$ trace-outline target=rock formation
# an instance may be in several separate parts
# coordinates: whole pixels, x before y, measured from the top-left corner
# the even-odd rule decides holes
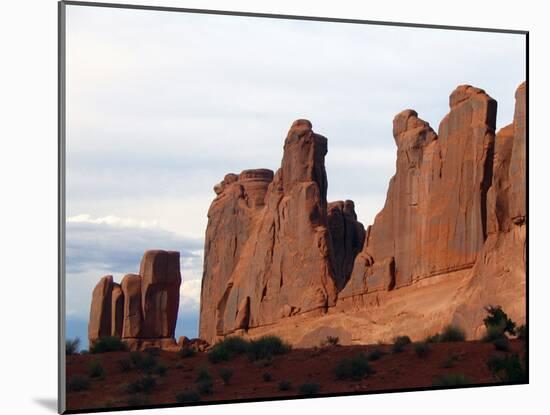
[[[293,124],[285,141],[282,165],[275,175],[269,170],[244,171],[241,175],[230,174],[214,189],[217,195],[211,206],[205,244],[205,264],[201,298],[200,337],[208,341],[236,332],[252,337],[271,333],[280,335],[295,345],[316,345],[328,335],[338,335],[343,344],[387,341],[400,334],[408,334],[415,340],[434,333],[450,322],[463,325],[469,337],[481,337],[483,306],[499,303],[519,324],[525,321],[526,143],[525,87],[523,83],[517,90],[514,123],[495,134],[497,103],[483,90],[467,85],[458,86],[449,97],[450,111],[441,122],[437,133],[411,109],[398,113],[393,122],[393,134],[397,149],[396,173],[390,181],[385,205],[366,232],[358,221],[351,201],[326,203],[327,181],[324,165],[328,139],[313,133],[310,121],[298,120]]]
[[[450,101],[451,110],[441,123],[438,136],[413,110],[406,110],[396,116],[393,122],[393,133],[397,148],[396,175],[391,179],[385,206],[376,217],[361,255],[357,258],[351,284],[341,293],[340,298],[358,295],[380,288],[378,275],[387,282],[387,288],[399,288],[421,279],[472,267],[484,243],[487,231],[486,216],[486,194],[491,183],[496,115],[496,102],[482,90],[468,86],[460,86],[451,94]],[[393,261],[396,267],[386,266]],[[375,282],[370,282],[374,275]]]
[[[313,132],[311,123],[306,120],[297,120],[292,124],[285,141],[281,167],[274,176],[270,170],[246,170],[238,176],[230,173],[215,189],[217,196],[210,209],[205,246],[205,261],[201,299],[200,337],[211,342],[218,336],[271,324],[293,315],[307,313],[324,313],[336,300],[336,275],[343,279],[346,272],[334,269],[335,261],[328,221],[326,196],[327,182],[324,161],[327,150],[327,139]],[[350,227],[349,234],[335,236],[345,244],[338,253],[338,260],[343,265],[352,262],[352,252],[361,242],[361,229],[356,220],[352,202],[347,202],[346,209],[342,205],[341,220],[334,218],[333,227]]]
[[[145,251],[140,267],[140,274],[126,274],[120,284],[113,283],[113,276],[106,276],[102,278],[94,289],[91,306],[88,335],[90,346],[101,337],[108,336],[120,337],[132,350],[143,349],[148,347],[175,348],[176,344],[174,334],[179,304],[179,290],[181,282],[179,252],[156,250]]]

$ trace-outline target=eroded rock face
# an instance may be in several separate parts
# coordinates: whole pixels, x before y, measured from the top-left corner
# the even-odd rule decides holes
[[[457,297],[463,296],[469,299],[458,306],[454,318],[457,323],[465,327],[471,337],[479,337],[483,335],[483,326],[480,322],[484,315],[483,307],[489,304],[497,304],[502,306],[514,321],[525,323],[526,297],[526,185],[526,86],[524,82],[518,88],[515,95],[516,103],[513,123],[499,131],[496,138],[492,184],[488,192],[488,236],[472,272],[472,278],[462,291],[457,293]]]
[[[201,299],[200,337],[212,343],[216,337],[273,323],[289,316],[311,312],[322,313],[335,303],[337,289],[336,280],[343,281],[351,270],[350,264],[362,241],[362,226],[357,222],[352,201],[342,202],[341,208],[334,207],[334,228],[341,226],[350,232],[335,235],[335,239],[344,243],[343,249],[338,251],[336,264],[328,222],[326,197],[327,181],[324,160],[327,150],[327,139],[313,132],[311,122],[297,119],[292,125],[286,137],[281,167],[274,176],[269,170],[244,171],[228,185],[226,179],[214,188],[218,196],[211,205],[205,245],[205,266]],[[336,219],[337,209],[341,217]]]
[[[232,273],[241,255],[243,247],[251,232],[250,228],[254,218],[262,209],[265,204],[265,197],[269,186],[273,178],[273,171],[266,169],[244,170],[239,176],[231,173],[225,176],[224,180],[214,187],[217,196],[212,203],[208,212],[208,224],[205,237],[205,257],[201,293],[201,315],[199,332],[211,340],[216,334],[216,323],[213,315],[219,301],[222,297]]]
[[[438,135],[412,110],[405,110],[394,117],[393,132],[397,148],[396,175],[391,179],[384,209],[377,215],[371,228],[363,251],[357,258],[350,283],[339,295],[343,298],[379,290],[382,286],[397,288],[405,286],[422,279],[466,268],[472,267],[484,243],[487,234],[486,195],[492,179],[492,170],[496,113],[496,102],[480,89],[469,86],[459,86],[450,96],[450,111],[441,122]],[[387,265],[394,260],[393,270]]]
[[[113,277],[110,275],[102,277],[93,290],[90,312],[90,316],[88,328],[88,336],[91,342],[99,337],[111,335],[111,323],[112,319],[111,315],[112,303]]]
[[[141,337],[146,338],[160,338],[173,337],[176,324],[179,302],[179,289],[181,282],[179,252],[172,251],[150,250],[145,253],[141,261],[140,268],[142,303],[142,315],[143,319]]]
[[[153,250],[145,252],[141,262],[140,274],[126,274],[120,284],[114,283],[112,276],[103,277],[94,290],[90,314],[89,329],[89,341],[91,346],[98,338],[105,336],[115,336],[120,337],[127,343],[131,350],[138,350],[150,347],[160,347],[164,349],[175,348],[174,334],[179,304],[179,289],[181,282],[179,252],[172,251]]]
[[[363,225],[357,219],[354,202],[350,200],[332,202],[328,204],[328,225],[330,232],[334,258],[334,274],[335,284],[338,291],[345,286],[351,275],[355,258],[362,249],[365,241],[365,230]]]
[[[514,123],[495,134],[496,102],[481,89],[466,85],[457,87],[449,97],[450,110],[441,123],[437,134],[414,110],[404,110],[393,121],[393,133],[397,148],[396,172],[390,182],[385,206],[367,231],[356,221],[353,205],[346,202],[326,203],[326,176],[323,162],[327,140],[313,133],[309,122],[300,120],[293,124],[286,140],[282,165],[263,194],[263,205],[255,204],[253,210],[245,210],[242,186],[234,190],[224,182],[216,187],[217,197],[210,210],[205,257],[205,278],[202,287],[217,287],[203,292],[201,300],[201,337],[213,342],[216,337],[237,332],[252,337],[275,333],[297,346],[316,346],[328,335],[338,335],[343,344],[389,342],[397,335],[406,333],[417,341],[437,332],[450,323],[460,324],[471,338],[482,337],[484,305],[499,304],[520,324],[525,323],[525,241],[527,214],[525,206],[526,169],[525,84],[517,89]],[[223,272],[213,268],[221,263],[228,263]],[[238,183],[240,176],[232,175],[230,183]],[[225,259],[223,246],[232,247]],[[323,309],[322,313],[306,312]]]

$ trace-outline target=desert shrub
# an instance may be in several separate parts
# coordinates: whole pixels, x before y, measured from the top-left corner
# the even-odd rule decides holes
[[[157,364],[157,365],[153,370],[154,373],[162,377],[163,375],[164,377],[168,369],[167,368],[164,364]]]
[[[225,368],[220,371],[220,376],[223,381],[225,384],[229,384],[230,381],[234,373],[234,371],[233,370],[229,368]]]
[[[455,353],[453,353],[450,355],[443,361],[442,366],[444,368],[450,368],[455,367],[457,362],[459,359],[459,355]]]
[[[270,382],[272,379],[272,375],[270,373],[266,372],[264,374],[263,372],[262,378],[264,381],[265,382]]]
[[[69,380],[67,384],[67,390],[73,392],[78,392],[89,389],[89,381],[87,378],[80,376],[76,375]]]
[[[66,355],[73,355],[78,353],[78,349],[80,344],[80,340],[77,336],[76,338],[71,340],[71,339],[66,340]]]
[[[175,397],[177,402],[180,403],[184,403],[199,402],[200,400],[200,396],[198,393],[191,391],[185,391],[187,392],[182,392],[178,393]]]
[[[324,342],[325,346],[326,345],[336,346],[339,345],[339,337],[337,336],[327,336],[327,337]]]
[[[90,353],[102,353],[118,351],[126,351],[127,347],[125,343],[121,341],[120,337],[112,336],[101,337],[94,342],[90,348]]]
[[[437,376],[433,381],[432,386],[448,386],[467,385],[473,382],[468,378],[462,374],[446,374],[448,375]]]
[[[291,346],[284,342],[283,340],[276,336],[268,335],[270,336],[263,336],[256,340],[252,340],[249,344],[249,348],[248,353],[250,359],[255,361],[263,359],[268,359],[273,357],[271,356],[286,354],[291,350]]]
[[[374,361],[378,360],[386,354],[381,348],[378,347],[376,348],[367,354],[367,359],[370,361]]]
[[[503,382],[522,383],[527,381],[527,371],[525,365],[521,363],[519,356],[516,354],[506,356],[493,356],[488,360],[487,365],[496,379]]]
[[[205,380],[197,383],[196,386],[199,393],[199,394],[204,395],[211,395],[213,392],[213,384],[212,380]]]
[[[493,327],[495,331],[500,331],[502,335],[507,333],[511,335],[515,335],[515,331],[516,325],[507,315],[500,306],[494,306],[490,305],[484,308],[488,313],[483,321],[485,326],[488,331],[490,327]]]
[[[278,387],[279,391],[288,391],[292,389],[292,385],[290,381],[286,380],[280,381]]]
[[[198,372],[196,380],[196,382],[208,381],[212,381],[212,377],[208,370],[205,368],[201,368]]]
[[[316,383],[305,383],[299,386],[299,392],[304,395],[314,395],[318,393],[320,389],[320,385]]]
[[[139,367],[140,366],[143,359],[143,357],[141,353],[137,351],[130,353],[130,358],[131,364],[135,366],[135,367]]]
[[[464,330],[458,326],[454,325],[447,325],[439,336],[439,342],[460,342],[465,341],[466,336]]]
[[[157,361],[156,357],[150,354],[144,354],[146,355],[141,355],[141,359],[138,359],[137,362],[136,367],[148,374],[150,374],[154,372],[157,366]]]
[[[493,344],[496,350],[502,351],[506,351],[506,352],[510,350],[510,343],[507,337],[503,336],[498,338],[493,341]]]
[[[91,378],[95,378],[102,379],[105,377],[105,370],[99,360],[94,360],[96,361],[91,362],[89,366],[89,375]]]
[[[344,380],[360,380],[368,376],[372,371],[367,358],[362,352],[356,356],[352,358],[345,358],[339,361],[335,369],[335,374],[337,379]]]
[[[410,344],[411,342],[410,338],[409,337],[405,335],[406,336],[399,336],[394,339],[394,343],[392,347],[392,351],[395,353],[399,353],[403,351],[406,345]]]
[[[486,342],[493,342],[498,339],[500,339],[504,337],[506,337],[501,327],[497,326],[487,326],[486,329],[485,335],[483,336],[482,340]]]
[[[211,363],[218,363],[222,361],[228,361],[232,359],[236,356],[246,353],[249,349],[249,343],[245,339],[236,336],[232,336],[225,339],[215,344],[212,348],[208,353],[208,358]]]
[[[121,370],[121,372],[128,372],[132,370],[132,363],[130,359],[122,359],[117,362]]]
[[[418,342],[414,344],[414,350],[417,356],[421,358],[423,358],[427,356],[430,350],[428,343],[424,342]]]
[[[157,357],[160,356],[160,348],[158,347],[148,347],[143,351],[149,355]]]
[[[143,406],[148,405],[150,404],[150,400],[146,397],[138,394],[133,394],[128,397],[128,398],[126,402],[128,406]]]
[[[523,341],[524,341],[527,339],[528,333],[527,325],[520,325],[516,330],[516,332],[517,338]]]
[[[427,343],[435,343],[440,342],[440,338],[441,334],[440,333],[436,333],[436,334],[428,336],[426,338],[424,342]]]
[[[147,375],[139,379],[129,383],[126,387],[126,392],[131,394],[144,393],[149,393],[153,390],[156,385],[156,379],[150,376],[151,375]]]
[[[178,356],[181,358],[186,358],[195,356],[196,352],[195,350],[189,347],[182,347],[178,352]]]

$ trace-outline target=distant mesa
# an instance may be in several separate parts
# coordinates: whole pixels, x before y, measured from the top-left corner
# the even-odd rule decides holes
[[[126,274],[120,284],[114,283],[112,275],[102,277],[93,292],[90,315],[88,335],[90,346],[101,337],[108,336],[121,337],[131,350],[138,350],[150,347],[159,347],[164,349],[175,348],[176,343],[174,335],[179,305],[179,288],[182,280],[180,270],[180,253],[173,251],[151,250],[145,252],[141,261],[139,274]]]

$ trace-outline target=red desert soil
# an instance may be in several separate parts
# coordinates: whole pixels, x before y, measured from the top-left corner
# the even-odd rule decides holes
[[[492,355],[504,353],[496,351],[493,344],[476,341],[430,344],[430,351],[426,357],[417,357],[411,344],[401,353],[392,354],[390,345],[383,345],[378,347],[389,353],[370,363],[375,372],[361,381],[337,380],[334,373],[335,364],[344,357],[352,357],[361,352],[368,353],[378,346],[330,346],[310,349],[296,349],[285,355],[275,357],[267,367],[252,361],[245,356],[239,356],[229,362],[210,364],[205,353],[198,353],[192,357],[180,358],[176,353],[163,351],[156,359],[168,369],[164,376],[156,376],[157,384],[151,393],[141,395],[147,405],[176,404],[175,395],[180,392],[190,392],[195,390],[195,383],[199,370],[206,368],[213,377],[213,394],[201,396],[201,401],[217,401],[299,396],[298,386],[305,383],[316,383],[320,385],[319,394],[380,391],[391,389],[411,389],[431,386],[435,377],[447,374],[461,374],[472,380],[473,384],[497,383],[488,369],[486,362]],[[118,361],[129,358],[129,352],[112,352],[103,354],[67,356],[67,376],[69,380],[77,375],[88,377],[90,364],[96,360],[100,361],[106,372],[104,380],[91,379],[89,389],[79,392],[68,392],[68,410],[79,410],[110,407],[127,407],[130,396],[125,390],[125,385],[144,376],[142,370],[134,369],[128,372],[122,372]],[[233,376],[226,386],[218,374],[224,368],[233,369]],[[523,342],[511,339],[511,352],[523,352]],[[293,388],[289,391],[279,391],[280,381],[290,381]],[[444,364],[453,355],[456,359],[454,366],[445,368]],[[267,382],[263,380],[263,373],[271,373],[272,379]]]

